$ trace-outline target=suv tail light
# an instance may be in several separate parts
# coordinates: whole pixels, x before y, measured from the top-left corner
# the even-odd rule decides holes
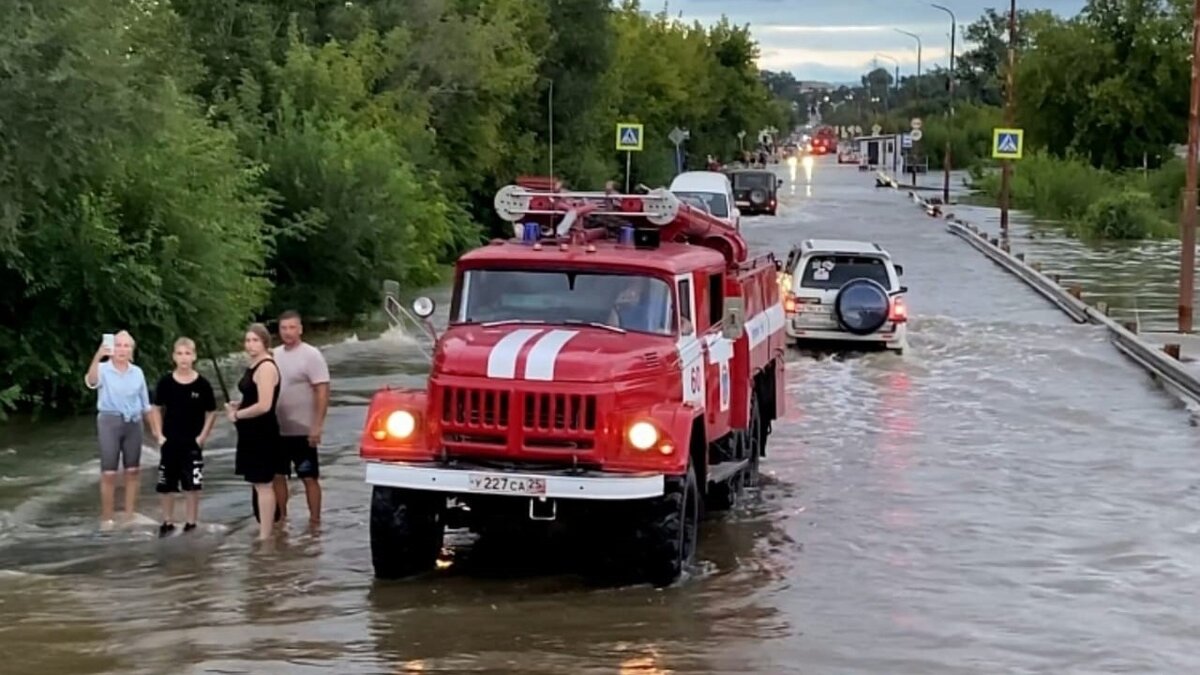
[[[785,314],[794,314],[796,311],[796,305],[797,305],[795,297],[790,291],[786,293],[783,303]]]
[[[898,323],[907,321],[907,307],[903,297],[897,296],[893,296],[891,300],[888,320],[892,322]]]

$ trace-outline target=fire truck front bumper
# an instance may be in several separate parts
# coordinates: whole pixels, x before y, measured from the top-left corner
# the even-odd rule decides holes
[[[538,472],[469,467],[448,467],[443,465],[394,462],[367,462],[365,480],[370,485],[449,493],[587,500],[629,500],[659,497],[665,493],[665,476],[661,474],[641,474],[631,475],[594,472]]]

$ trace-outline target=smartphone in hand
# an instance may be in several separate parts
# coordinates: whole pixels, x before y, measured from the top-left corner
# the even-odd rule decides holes
[[[115,334],[109,333],[105,333],[102,337],[102,347],[106,349],[108,353],[101,357],[101,362],[107,361],[111,356],[112,351],[115,346]]]

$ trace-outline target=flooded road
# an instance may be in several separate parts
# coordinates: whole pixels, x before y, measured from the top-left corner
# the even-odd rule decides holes
[[[753,245],[779,252],[807,237],[861,238],[880,242],[905,266],[911,317],[909,353],[835,357],[792,354],[788,372],[789,413],[770,441],[761,496],[744,510],[706,523],[696,571],[673,589],[590,589],[554,551],[487,552],[455,539],[456,564],[428,579],[380,584],[372,579],[366,522],[369,493],[355,447],[367,399],[381,384],[420,384],[426,361],[410,339],[396,334],[345,341],[325,348],[333,374],[333,400],[323,450],[326,520],[320,532],[307,532],[300,486],[293,487],[294,517],[286,537],[266,549],[255,544],[246,486],[233,477],[228,427],[210,445],[200,536],[156,540],[153,528],[95,534],[96,463],[89,420],[31,430],[5,429],[0,449],[0,648],[6,673],[852,673],[1195,672],[1200,666],[1200,624],[1193,609],[1200,584],[1198,439],[1187,412],[1114,351],[1098,329],[1076,325],[912,206],[902,193],[872,189],[873,177],[820,158],[810,176],[784,168],[779,218],[749,218],[743,225]],[[158,517],[147,475],[142,512]]]

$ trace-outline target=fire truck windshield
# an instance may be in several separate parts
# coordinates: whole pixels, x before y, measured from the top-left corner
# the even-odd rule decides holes
[[[465,273],[458,304],[460,320],[471,323],[484,323],[506,321],[523,321],[553,323],[597,323],[626,330],[664,335],[674,334],[674,306],[670,286],[662,280],[647,276],[608,274],[555,270],[471,270]]]

